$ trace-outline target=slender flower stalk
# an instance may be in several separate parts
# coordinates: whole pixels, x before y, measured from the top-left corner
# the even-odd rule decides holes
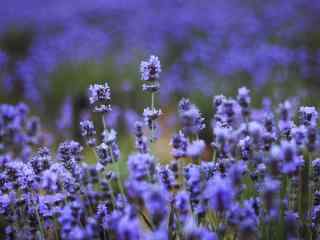
[[[156,121],[162,113],[160,109],[158,110],[156,109],[155,102],[155,95],[158,91],[160,87],[159,80],[160,75],[161,71],[161,65],[159,60],[157,56],[151,55],[148,61],[142,61],[140,65],[140,68],[141,80],[145,82],[142,86],[143,91],[150,92],[151,94],[151,108],[148,108],[144,109],[143,115],[145,120],[145,122],[150,130],[150,142],[154,142],[156,139],[155,133],[156,127]]]
[[[111,99],[111,92],[108,84],[106,83],[102,85],[96,84],[89,87],[90,96],[89,98],[90,102],[94,107],[94,111],[102,113],[102,117],[103,131],[102,135],[103,137],[103,141],[97,148],[99,160],[98,169],[103,169],[104,173],[104,166],[108,163],[116,163],[117,170],[118,174],[117,179],[117,183],[123,199],[125,199],[125,194],[122,186],[121,175],[119,164],[120,154],[119,148],[116,142],[116,132],[112,129],[109,130],[106,123],[106,119],[107,113],[111,111],[111,105],[108,103]],[[81,125],[85,131],[85,135],[95,135],[95,130],[87,131],[93,128],[87,121]],[[95,140],[91,140],[90,142],[95,142]],[[88,129],[88,124],[90,126]],[[85,129],[85,125],[87,128]]]
[[[310,187],[311,183],[310,182],[309,183],[310,179],[311,158],[311,154],[307,152],[306,156],[307,155],[303,166],[300,172],[300,188],[299,190],[301,195],[300,196],[300,200],[299,211],[302,223],[302,227],[301,236],[304,239],[312,239],[311,236],[310,226],[311,226],[310,194]]]
[[[35,212],[37,220],[40,233],[40,236],[41,240],[42,240],[46,239],[45,235],[45,231],[44,230],[42,221],[39,213],[38,206],[35,206]]]
[[[154,113],[155,109],[155,92],[152,92],[151,95],[151,109]],[[151,140],[152,142],[155,138],[155,125],[154,121],[152,121],[151,132]]]

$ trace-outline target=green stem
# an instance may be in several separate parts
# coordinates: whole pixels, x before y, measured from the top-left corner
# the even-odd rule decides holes
[[[55,227],[54,231],[55,235],[55,239],[58,240],[60,239],[59,233],[58,229],[59,231],[59,224],[56,218],[54,218],[54,223]]]
[[[212,158],[212,162],[216,162],[216,156],[217,152],[216,149],[213,149]]]
[[[186,184],[185,183],[184,173],[183,175],[184,167],[184,162],[182,158],[178,160],[177,159],[178,169],[178,174],[179,182],[181,185],[182,189],[185,189],[186,185],[185,187]]]
[[[285,219],[285,209],[286,207],[284,202],[284,198],[285,198],[287,193],[288,177],[287,175],[283,175],[282,177],[282,181],[280,195],[280,201],[281,199],[280,208],[280,226],[281,235],[280,233],[281,239],[286,239]],[[271,227],[269,226],[268,226],[269,228]]]
[[[311,239],[310,222],[311,224],[310,213],[310,205],[309,207],[310,199],[310,171],[311,153],[308,153],[304,163],[304,165],[300,172],[300,197],[299,201],[300,201],[299,211],[302,224],[301,235],[302,239],[306,239],[307,240]]]
[[[120,169],[120,160],[118,160],[118,162],[116,164],[118,175],[117,180],[118,186],[122,195],[123,199],[125,199],[125,194],[124,190],[122,186],[121,176]]]
[[[105,114],[106,116],[105,112],[103,115],[102,113],[102,120],[103,126],[103,130],[106,130],[107,128],[105,120]]]
[[[114,196],[112,187],[110,183],[108,183],[111,193],[109,194],[111,194],[111,198],[113,206],[115,207],[115,198]],[[98,157],[97,153],[93,147],[92,149],[93,151],[95,156],[96,156],[97,161],[99,161],[99,157]],[[102,177],[100,172],[99,171],[99,176],[102,180],[103,177],[103,175]]]
[[[121,176],[120,167],[120,160],[119,160],[115,163],[115,161],[113,153],[111,148],[110,146],[109,150],[113,164],[114,163],[116,164],[117,172],[118,172],[117,183],[121,194],[123,198],[124,200],[125,198],[125,194],[124,190],[122,186]]]
[[[150,229],[151,230],[155,229],[154,228],[153,224],[143,212],[142,210],[138,209],[137,209],[139,213],[147,225]]]
[[[151,125],[151,135],[150,142],[154,142],[155,139],[153,138],[155,138],[154,133],[155,128],[154,124],[154,120],[152,120]],[[155,94],[153,91],[151,94],[151,110],[154,111],[155,109]]]
[[[36,217],[38,222],[40,234],[41,236],[41,240],[44,240],[45,238],[45,234],[42,223],[40,215],[38,209],[38,203],[36,207],[35,206]]]
[[[116,162],[117,173],[118,171],[117,183],[120,191],[123,198],[124,199],[125,199],[125,195],[122,185],[120,175],[121,177],[120,170],[120,165],[119,167],[120,160],[118,160],[117,164]],[[114,154],[113,156],[112,148],[113,147],[109,146],[109,152],[111,156],[112,162],[113,163],[115,163]],[[102,117],[103,127],[105,131],[107,128],[105,121],[105,114],[103,114]]]

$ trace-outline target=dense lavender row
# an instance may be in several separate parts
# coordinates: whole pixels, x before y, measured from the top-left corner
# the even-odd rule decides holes
[[[135,151],[127,158],[128,177],[121,180],[119,164],[121,158],[115,130],[107,127],[105,116],[111,112],[111,91],[107,83],[91,85],[89,89],[89,101],[94,113],[101,117],[104,126],[103,133],[98,133],[93,122],[89,119],[80,122],[80,129],[88,148],[94,152],[97,158],[96,165],[88,165],[83,156],[84,146],[72,140],[61,143],[55,155],[45,146],[38,119],[28,115],[28,108],[24,104],[14,105],[0,105],[0,204],[1,226],[4,239],[117,239],[122,240],[155,239],[204,239],[208,240],[223,239],[318,239],[320,235],[320,171],[318,113],[314,107],[299,107],[297,114],[289,101],[280,104],[275,112],[270,108],[261,109],[260,114],[252,115],[250,92],[246,87],[240,88],[236,98],[229,98],[221,95],[215,96],[213,102],[215,113],[212,120],[214,138],[211,146],[213,154],[211,162],[202,160],[202,156],[209,146],[199,138],[199,133],[206,127],[199,108],[187,99],[182,99],[177,109],[182,129],[171,137],[171,160],[168,164],[163,165],[151,150],[157,138],[154,133],[159,124],[158,118],[162,111],[156,107],[155,95],[159,92],[161,67],[158,57],[152,56],[146,61],[142,61],[140,69],[144,93],[151,95],[151,105],[144,110],[144,122],[134,123]],[[33,149],[40,146],[34,154]]]
[[[164,100],[173,93],[195,91],[187,86],[195,86],[204,93],[209,94],[207,89],[212,89],[212,79],[228,78],[239,73],[244,73],[257,84],[263,84],[270,79],[281,81],[289,79],[292,75],[301,80],[320,75],[318,66],[320,53],[318,44],[310,41],[317,33],[320,20],[319,13],[320,5],[318,0],[274,0],[256,3],[249,0],[213,1],[205,0],[200,3],[196,0],[186,1],[173,0],[161,1],[140,0],[136,1],[103,1],[99,0],[89,1],[80,0],[68,1],[58,0],[45,2],[33,0],[26,3],[16,0],[3,0],[0,12],[0,47],[0,68],[5,70],[1,75],[3,85],[8,91],[13,88],[24,89],[24,96],[37,102],[51,90],[48,79],[57,67],[67,62],[74,64],[90,59],[100,59],[104,57],[111,57],[118,67],[119,77],[127,63],[136,63],[138,55],[150,51],[161,54],[168,67],[162,85],[164,90],[160,94]],[[14,41],[23,41],[19,45],[26,45],[22,52],[15,48]],[[22,32],[17,39],[7,38],[13,32]],[[185,80],[194,83],[186,85]]]

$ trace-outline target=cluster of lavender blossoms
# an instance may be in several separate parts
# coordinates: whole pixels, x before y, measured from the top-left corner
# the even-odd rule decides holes
[[[87,239],[120,240],[161,240],[172,239],[199,240],[236,239],[242,240],[265,239],[320,239],[320,173],[318,113],[314,107],[300,107],[295,115],[294,105],[286,101],[273,111],[271,107],[260,110],[251,108],[250,91],[244,87],[240,88],[236,98],[229,98],[221,95],[215,96],[213,101],[214,115],[212,120],[213,142],[209,144],[199,138],[199,134],[206,126],[200,110],[189,99],[182,99],[177,109],[181,127],[172,137],[170,144],[172,160],[164,164],[151,150],[151,145],[155,140],[153,130],[160,111],[154,108],[154,94],[159,88],[160,61],[152,55],[149,60],[140,64],[144,90],[152,94],[152,106],[143,112],[145,122],[134,122],[135,148],[127,160],[128,175],[125,180],[119,164],[122,161],[116,131],[107,127],[106,119],[111,110],[111,92],[108,84],[96,84],[89,87],[89,100],[95,114],[101,117],[103,127],[100,133],[92,120],[86,119],[79,124],[86,147],[73,140],[63,141],[58,147],[57,153],[53,154],[42,139],[38,118],[29,117],[28,108],[24,104],[0,106],[0,214],[2,239],[44,239],[83,240]],[[86,163],[83,152],[91,149],[98,160],[94,165]],[[204,155],[212,152],[212,161],[204,160]]]

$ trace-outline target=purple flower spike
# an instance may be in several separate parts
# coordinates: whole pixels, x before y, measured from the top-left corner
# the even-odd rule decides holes
[[[109,102],[111,99],[111,92],[108,84],[106,83],[104,84],[98,84],[90,85],[89,90],[89,98],[90,104],[94,106],[94,110],[97,112],[101,112],[106,113],[111,111],[111,106],[109,103]]]
[[[206,199],[208,199],[209,205],[210,208],[217,212],[222,213],[229,209],[233,201],[233,199],[235,195],[233,187],[231,183],[228,178],[223,178],[219,176],[215,176],[213,179],[209,180],[206,188],[205,193]]]
[[[158,79],[160,75],[161,71],[161,65],[158,57],[153,55],[151,55],[148,61],[142,61],[140,65],[141,80],[148,81],[153,81]]]
[[[195,105],[191,103],[189,99],[184,98],[180,100],[178,108],[179,117],[183,128],[183,132],[188,135],[191,134],[199,134],[199,132],[205,128],[204,119],[201,114],[199,110]]]

